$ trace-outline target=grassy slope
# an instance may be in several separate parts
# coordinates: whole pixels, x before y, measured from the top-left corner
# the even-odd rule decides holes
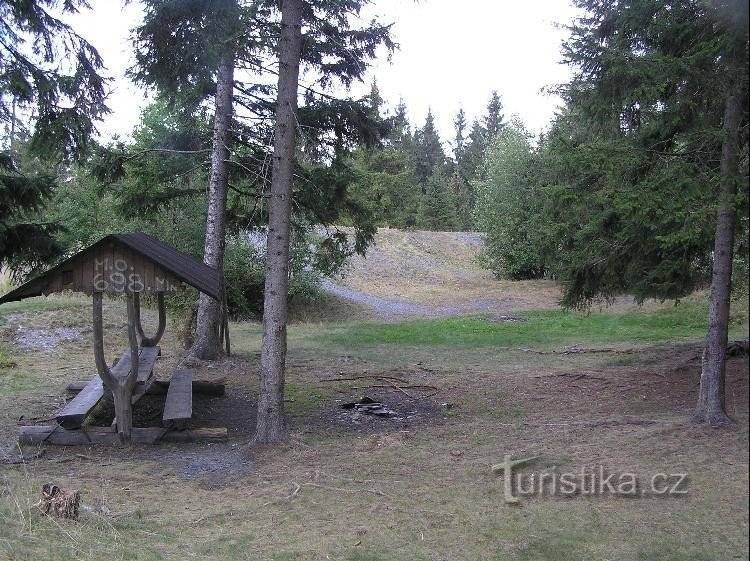
[[[507,310],[554,308],[561,294],[552,281],[525,281],[521,282],[499,281],[480,266],[477,259],[482,246],[477,233],[409,231],[381,228],[376,235],[375,242],[365,257],[355,256],[342,282],[345,287],[381,299],[438,307],[447,306],[472,309],[478,303],[493,304]]]

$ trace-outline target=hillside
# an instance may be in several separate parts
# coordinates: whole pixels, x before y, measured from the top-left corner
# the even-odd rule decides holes
[[[366,306],[377,316],[383,318],[406,316],[440,316],[487,312],[502,314],[526,309],[547,309],[556,307],[560,296],[559,288],[551,281],[505,281],[495,279],[490,272],[480,267],[477,257],[482,247],[480,234],[467,232],[446,232],[410,231],[382,228],[377,233],[374,244],[365,257],[355,256],[342,279],[327,279],[323,284],[326,291],[344,300]]]

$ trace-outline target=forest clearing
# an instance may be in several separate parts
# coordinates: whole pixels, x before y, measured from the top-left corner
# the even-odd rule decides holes
[[[526,2],[374,0],[0,0],[0,561],[76,560],[523,561],[721,561],[748,558],[750,172],[750,0],[531,0]]]
[[[748,444],[748,356],[728,360],[728,412],[739,422],[736,430],[719,432],[687,422],[697,392],[706,295],[700,292],[679,304],[622,304],[586,315],[550,307],[510,313],[461,316],[373,320],[363,305],[358,320],[297,322],[290,326],[286,400],[292,436],[289,444],[271,449],[246,446],[255,420],[261,329],[258,323],[233,323],[234,355],[218,362],[192,365],[198,379],[226,381],[226,394],[220,398],[195,397],[196,423],[229,427],[228,442],[120,448],[25,446],[21,464],[15,425],[49,419],[60,405],[66,384],[91,375],[89,300],[73,296],[49,297],[3,306],[0,351],[16,365],[0,369],[0,400],[3,460],[1,551],[10,559],[274,559],[415,560],[419,559],[618,560],[646,559],[705,560],[741,559],[747,548]],[[557,468],[577,473],[587,465],[648,476],[665,471],[689,473],[685,496],[653,497],[588,496],[524,497],[520,506],[504,502],[501,478],[490,470],[506,453],[517,457],[540,456],[533,470]],[[390,263],[383,277],[355,262],[346,283],[363,290],[387,280],[399,301],[435,305],[432,294],[414,295],[411,270],[395,286],[395,271],[413,263],[415,251],[441,260],[439,285],[464,272],[462,259],[447,264],[453,233],[383,231],[378,264]],[[81,491],[82,512],[76,526],[34,515],[42,481]],[[365,395],[390,407],[397,417],[356,414],[339,406]],[[166,330],[156,374],[164,376],[181,356],[175,329]],[[134,409],[137,427],[159,417],[163,396],[141,400]],[[105,321],[112,327],[125,322],[124,303],[114,299],[105,304]],[[747,314],[732,319],[731,338],[747,338]],[[509,291],[519,296],[537,288],[520,283]],[[102,411],[96,422],[108,426],[112,409]],[[352,305],[342,302],[330,308],[353,314]],[[144,317],[149,330],[157,321],[152,309]],[[126,340],[106,340],[107,348],[121,348]]]

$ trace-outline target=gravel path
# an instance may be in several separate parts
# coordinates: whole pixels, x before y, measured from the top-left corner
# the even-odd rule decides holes
[[[432,306],[401,301],[383,299],[340,285],[330,279],[324,279],[321,286],[324,291],[349,301],[367,306],[380,319],[395,319],[409,317],[445,317],[489,312],[493,313],[509,311],[512,309],[512,299],[508,298],[497,300],[492,299],[472,300],[453,306]]]

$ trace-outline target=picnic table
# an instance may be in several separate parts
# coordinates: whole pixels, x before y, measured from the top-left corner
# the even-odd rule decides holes
[[[166,328],[165,294],[177,291],[187,284],[217,300],[221,308],[220,339],[230,353],[229,336],[224,292],[218,271],[144,233],[112,234],[0,298],[0,304],[31,297],[69,290],[92,295],[93,351],[97,374],[78,386],[78,394],[55,415],[57,425],[25,426],[19,428],[19,441],[23,443],[80,444],[110,444],[118,442],[154,443],[164,441],[188,441],[200,439],[226,439],[226,428],[188,429],[193,413],[193,393],[195,384],[192,371],[183,369],[173,372],[167,381],[159,383],[153,372],[161,351],[158,345]],[[107,364],[104,347],[103,298],[105,294],[112,296],[124,296],[127,303],[127,323],[128,347],[112,367]],[[161,427],[133,428],[133,406],[156,385],[162,390],[167,387]],[[114,400],[115,417],[112,427],[86,427],[86,422],[100,401],[108,395]],[[158,309],[158,324],[154,336],[146,336],[141,319],[141,294],[155,297]],[[208,393],[223,394],[223,383],[221,389],[211,388]],[[198,382],[198,388],[209,388],[212,383]]]

